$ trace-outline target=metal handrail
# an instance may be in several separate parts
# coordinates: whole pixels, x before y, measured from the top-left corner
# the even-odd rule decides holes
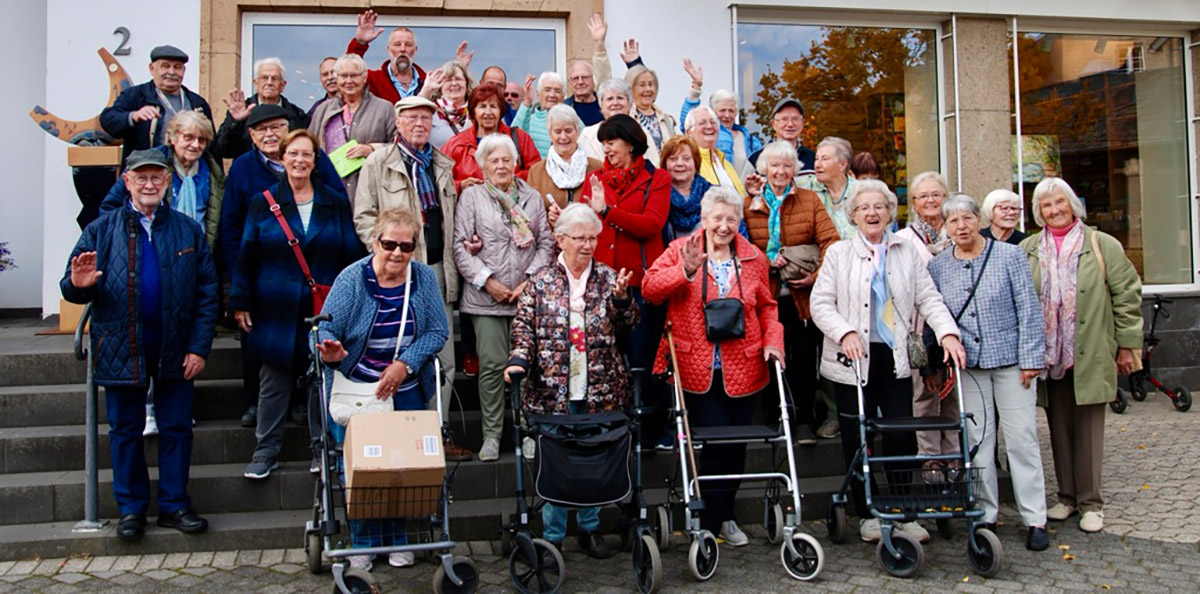
[[[84,332],[91,315],[91,305],[89,302],[84,308],[81,316],[74,333],[74,352],[77,360],[83,361],[87,358],[89,350],[83,341]]]
[[[84,510],[86,517],[73,527],[73,532],[92,532],[102,530],[108,522],[99,518],[98,501],[98,400],[97,390],[94,380],[94,364],[91,351],[85,343],[83,335],[91,316],[91,304],[87,304],[83,311],[74,333],[74,349],[76,358],[81,361],[86,360],[86,374],[85,453]]]

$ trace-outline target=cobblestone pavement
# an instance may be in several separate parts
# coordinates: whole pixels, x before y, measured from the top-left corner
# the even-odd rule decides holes
[[[853,542],[842,545],[829,544],[821,524],[807,523],[804,528],[820,538],[827,554],[824,572],[817,581],[805,585],[788,577],[780,564],[778,547],[767,546],[760,526],[744,526],[753,539],[750,546],[737,549],[723,548],[717,575],[709,582],[697,583],[688,572],[686,540],[677,535],[672,548],[663,554],[664,578],[662,592],[777,592],[807,590],[838,592],[1043,592],[1082,591],[1195,592],[1200,578],[1200,513],[1193,504],[1200,485],[1194,415],[1175,413],[1165,399],[1156,395],[1145,403],[1133,403],[1125,415],[1107,415],[1105,464],[1106,532],[1090,535],[1079,532],[1076,518],[1054,527],[1054,545],[1040,554],[1025,550],[1015,510],[1004,508],[999,532],[1006,556],[1000,575],[988,580],[971,572],[963,533],[948,541],[935,537],[925,548],[925,561],[919,578],[904,581],[886,575],[877,565],[874,546]],[[0,563],[0,592],[327,592],[332,589],[330,576],[308,574],[301,549],[39,560]],[[628,592],[634,588],[627,553],[602,561],[589,560],[568,540],[566,592]],[[511,592],[506,561],[499,556],[497,542],[461,543],[459,553],[470,555],[480,568],[483,592]],[[374,572],[386,592],[429,592],[435,566],[428,561],[406,569],[391,569],[380,559]],[[1044,454],[1048,472],[1047,489],[1053,503],[1054,481],[1048,448]],[[1047,444],[1044,418],[1040,420],[1043,442]]]

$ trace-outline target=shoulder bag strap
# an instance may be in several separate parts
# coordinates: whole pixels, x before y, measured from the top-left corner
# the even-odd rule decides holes
[[[643,205],[641,214],[645,215],[645,210],[648,204],[650,189],[653,182],[653,174],[651,174],[649,180],[648,178],[644,194]],[[641,260],[643,271],[644,272],[648,270],[648,266],[645,245],[645,240],[639,240]],[[648,168],[646,172],[650,172]]]
[[[401,346],[405,327],[407,322],[410,302],[412,273],[413,274],[411,259],[406,269],[406,275],[404,295],[404,303],[402,307],[402,314],[399,332],[397,338],[397,342],[393,358],[395,361],[400,353]]]
[[[1108,282],[1107,277],[1106,264],[1103,256],[1100,250],[1098,237],[1096,232],[1094,230],[1090,235],[1090,240],[1091,246],[1103,279],[1107,288]]]
[[[517,149],[517,170],[525,169],[524,159],[521,150],[521,146],[516,127],[510,127],[510,132],[513,142]]]
[[[276,202],[269,190],[265,190],[263,195],[269,204],[271,212],[273,213],[282,229],[291,247],[308,284],[312,287],[316,284],[298,241],[294,235],[281,210],[281,206]]]
[[[984,274],[988,262],[990,258],[995,240],[989,240],[983,262],[981,266],[979,274],[975,279],[969,294],[958,314],[953,317],[956,325],[966,311],[974,297]]]

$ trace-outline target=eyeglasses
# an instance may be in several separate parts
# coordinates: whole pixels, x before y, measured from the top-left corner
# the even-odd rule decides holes
[[[353,80],[365,76],[365,72],[358,72],[356,73],[337,73],[335,77],[339,80]]]
[[[284,121],[273,124],[259,124],[250,128],[250,132],[262,133],[269,131],[280,133],[286,132],[289,126],[288,122]]]
[[[567,235],[567,237],[578,243],[587,244],[594,244],[598,242],[598,236],[577,236]]]
[[[402,253],[411,253],[415,251],[416,247],[416,243],[412,241],[397,242],[392,240],[379,238],[378,241],[385,254],[386,253],[394,252],[398,247]]]
[[[283,155],[294,159],[298,159],[311,160],[315,158],[315,153],[308,151],[299,151],[288,150]]]
[[[793,125],[801,123],[804,119],[801,117],[775,117],[772,121],[782,124],[791,124]]]
[[[410,113],[412,114],[404,114],[400,115],[400,119],[410,122],[418,122],[431,123],[433,120],[433,116],[424,114]]]
[[[134,187],[149,185],[157,187],[165,183],[169,176],[158,176],[136,175],[132,177]]]
[[[914,199],[920,201],[939,200],[945,198],[945,194],[941,192],[933,192],[931,193],[919,194],[914,196]]]
[[[1015,206],[1001,205],[994,207],[994,210],[1004,213],[1017,213],[1022,210],[1020,206]]]
[[[888,205],[862,205],[855,208],[855,212],[869,212],[873,211],[883,213],[881,212],[886,212],[890,209]]]

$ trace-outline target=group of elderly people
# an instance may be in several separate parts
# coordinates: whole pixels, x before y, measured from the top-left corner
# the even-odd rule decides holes
[[[491,66],[476,86],[463,45],[455,60],[428,74],[414,63],[415,35],[404,27],[392,32],[382,70],[370,70],[359,55],[380,33],[369,10],[361,17],[351,52],[332,61],[328,92],[308,116],[282,98],[283,69],[276,59],[256,63],[256,96],[231,93],[221,135],[184,88],[157,107],[104,115],[119,126],[169,119],[160,137],[152,137],[111,192],[102,218],[142,218],[147,234],[155,228],[153,193],[207,240],[224,281],[222,293],[243,340],[249,420],[258,441],[244,476],[263,480],[277,467],[290,402],[307,403],[310,431],[322,426],[313,391],[297,388],[313,356],[353,382],[378,382],[377,396],[400,410],[429,408],[439,384],[431,360],[440,358],[447,397],[456,364],[452,327],[456,309],[466,348],[477,354],[483,462],[500,458],[506,383],[522,371],[526,410],[561,414],[618,410],[628,405],[628,369],[677,370],[693,426],[746,424],[778,418],[772,399],[757,398],[770,385],[769,360],[779,359],[795,397],[798,444],[839,436],[847,465],[857,448],[855,372],[838,361],[840,353],[861,363],[867,417],[957,417],[953,398],[938,397],[952,365],[964,391],[986,524],[997,522],[996,430],[1002,430],[1029,549],[1048,547],[1047,522],[1082,512],[1081,530],[1103,529],[1101,481],[1104,407],[1141,345],[1140,280],[1116,239],[1086,226],[1083,204],[1065,180],[1047,177],[1033,192],[1032,214],[1041,231],[1025,237],[1018,195],[997,189],[982,202],[951,192],[939,172],[921,173],[908,186],[908,225],[895,232],[898,198],[883,182],[851,173],[851,143],[829,136],[811,150],[800,145],[804,106],[790,97],[777,102],[770,116],[775,141],[764,145],[737,121],[736,97],[720,90],[701,106],[702,69],[684,61],[693,85],[678,122],[657,106],[658,75],[640,62],[636,41],[625,42],[626,78],[609,79],[603,20],[589,22],[598,55],[571,65],[571,90],[555,72],[529,78],[515,115],[503,70]],[[114,461],[114,488],[123,498],[119,536],[140,537],[146,498],[134,459]],[[94,299],[104,246],[86,232],[62,282],[69,300]],[[747,544],[733,514],[736,480],[709,488],[702,524],[734,547]],[[729,297],[742,302],[745,335],[727,340],[709,339],[703,322],[706,302]],[[956,434],[884,434],[881,454],[956,453]],[[1059,493],[1048,511],[1034,411],[1046,406]],[[738,474],[745,465],[745,446],[713,445],[700,453],[701,474]],[[668,390],[651,385],[646,396],[658,415],[645,424],[649,445],[673,448],[667,425]],[[595,509],[579,510],[580,547],[593,557],[608,555]],[[142,419],[109,402],[114,435],[130,435],[112,455],[127,456]],[[861,484],[853,487],[862,540],[878,541],[881,527],[866,510]],[[567,512],[548,504],[543,512],[546,539],[561,547]],[[159,505],[183,515],[163,524],[200,532],[184,494]],[[334,314],[312,354],[302,320],[322,310]],[[930,460],[919,475],[931,483],[950,479],[956,466]],[[160,96],[181,73],[152,67]],[[227,176],[209,150],[214,141],[233,162]],[[186,61],[175,48],[158,49],[154,61]],[[448,459],[470,459],[471,451],[447,441]],[[924,541],[927,531],[913,521],[898,528]],[[377,545],[356,522],[355,546]],[[171,435],[188,432],[171,406]],[[668,362],[666,327],[670,328],[677,360]],[[412,555],[396,554],[391,565],[411,565]],[[370,556],[357,556],[351,564],[369,568]],[[533,457],[534,442],[525,442],[521,454]],[[338,169],[328,157],[341,150]]]

